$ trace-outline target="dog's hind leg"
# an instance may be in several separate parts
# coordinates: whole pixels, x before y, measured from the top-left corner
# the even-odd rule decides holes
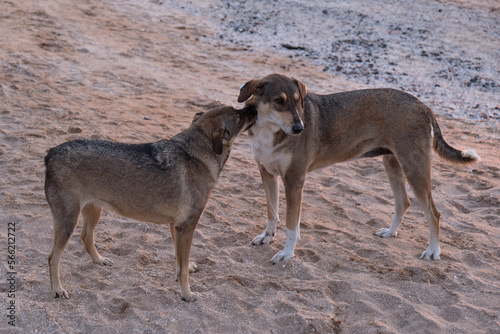
[[[440,214],[432,198],[431,185],[431,160],[430,151],[414,152],[407,157],[399,157],[401,165],[407,180],[424,213],[427,220],[430,232],[430,240],[428,248],[422,253],[421,258],[427,260],[431,259],[438,260],[440,257],[439,234],[439,224]]]
[[[383,163],[394,195],[395,205],[395,213],[390,228],[384,228],[377,231],[375,235],[385,238],[388,237],[395,237],[399,226],[406,212],[410,205],[406,189],[405,181],[405,177],[399,163],[394,155],[383,155]]]
[[[73,201],[68,197],[64,198],[63,194],[55,194],[47,194],[48,201],[53,213],[54,219],[54,233],[53,248],[51,253],[48,258],[51,286],[51,293],[54,298],[69,298],[67,291],[63,289],[60,281],[59,268],[60,259],[63,251],[67,245],[77,225],[79,217],[80,209],[77,201]]]
[[[278,177],[273,175],[269,173],[261,166],[260,171],[261,175],[265,192],[267,205],[267,216],[268,216],[266,229],[263,233],[253,239],[252,242],[253,245],[257,245],[268,244],[274,241],[275,237],[277,223],[279,222],[278,208],[279,200],[279,192]]]
[[[107,258],[100,256],[95,246],[94,241],[94,232],[102,213],[102,207],[99,206],[92,203],[89,203],[83,207],[81,212],[83,217],[84,225],[81,234],[81,239],[88,253],[91,257],[93,262],[102,265],[111,265],[113,264],[111,260]]]
[[[430,171],[428,171],[429,176],[422,179],[415,180],[411,178],[407,179],[419,203],[423,210],[427,220],[430,232],[430,240],[428,248],[423,252],[420,258],[427,260],[432,259],[436,260],[440,259],[439,232],[439,224],[440,214],[433,200],[431,190]]]

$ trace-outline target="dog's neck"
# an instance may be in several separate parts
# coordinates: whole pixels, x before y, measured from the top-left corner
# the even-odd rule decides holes
[[[221,154],[217,154],[213,149],[213,140],[210,134],[206,133],[202,127],[192,126],[171,138],[181,143],[184,148],[185,152],[195,159],[203,163],[210,171],[215,180],[217,179],[229,157],[231,147],[224,146],[224,148]],[[189,139],[195,137],[204,139],[199,141]]]
[[[278,124],[270,121],[264,121],[257,119],[253,126],[249,129],[249,135],[252,142],[259,142],[259,145],[269,146],[273,147],[284,141],[285,139],[289,137],[281,128]]]

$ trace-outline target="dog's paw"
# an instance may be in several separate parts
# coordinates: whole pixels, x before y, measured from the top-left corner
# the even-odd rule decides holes
[[[267,233],[265,230],[263,233],[256,237],[252,240],[252,245],[260,245],[272,243],[274,240],[274,236],[272,235],[267,234]]]
[[[113,264],[113,262],[109,259],[104,257],[100,257],[95,261],[93,261],[94,263],[105,266],[112,266]]]
[[[271,261],[274,265],[275,264],[281,261],[285,261],[289,259],[294,257],[294,253],[289,253],[284,250],[280,251],[271,259]]]
[[[201,299],[201,295],[198,293],[191,292],[190,295],[186,296],[182,296],[182,298],[181,299],[186,302],[193,302],[197,300]]]
[[[430,245],[422,254],[420,258],[420,259],[431,260],[439,260],[440,258],[440,249],[439,247],[435,248],[432,248]]]
[[[69,296],[66,290],[60,289],[56,289],[58,290],[53,290],[51,294],[54,299],[69,299]]]
[[[193,273],[198,269],[198,265],[194,262],[190,262],[189,265],[189,273]]]
[[[396,237],[397,235],[397,231],[391,231],[391,229],[389,229],[383,228],[374,233],[377,236],[384,238],[392,237]]]

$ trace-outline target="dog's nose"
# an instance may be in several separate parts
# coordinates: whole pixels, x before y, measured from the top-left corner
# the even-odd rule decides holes
[[[304,128],[302,124],[297,124],[292,127],[292,132],[295,134],[299,134],[303,132]]]

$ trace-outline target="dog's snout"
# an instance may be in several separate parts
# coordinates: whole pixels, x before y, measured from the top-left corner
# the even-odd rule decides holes
[[[292,130],[293,134],[299,134],[303,132],[304,128],[303,124],[301,123],[297,124],[295,124],[292,128]]]
[[[243,127],[243,130],[240,132],[243,132],[247,130],[255,123],[257,116],[257,111],[255,107],[256,106],[251,106],[237,111],[238,115],[239,113],[240,119],[239,126]]]

